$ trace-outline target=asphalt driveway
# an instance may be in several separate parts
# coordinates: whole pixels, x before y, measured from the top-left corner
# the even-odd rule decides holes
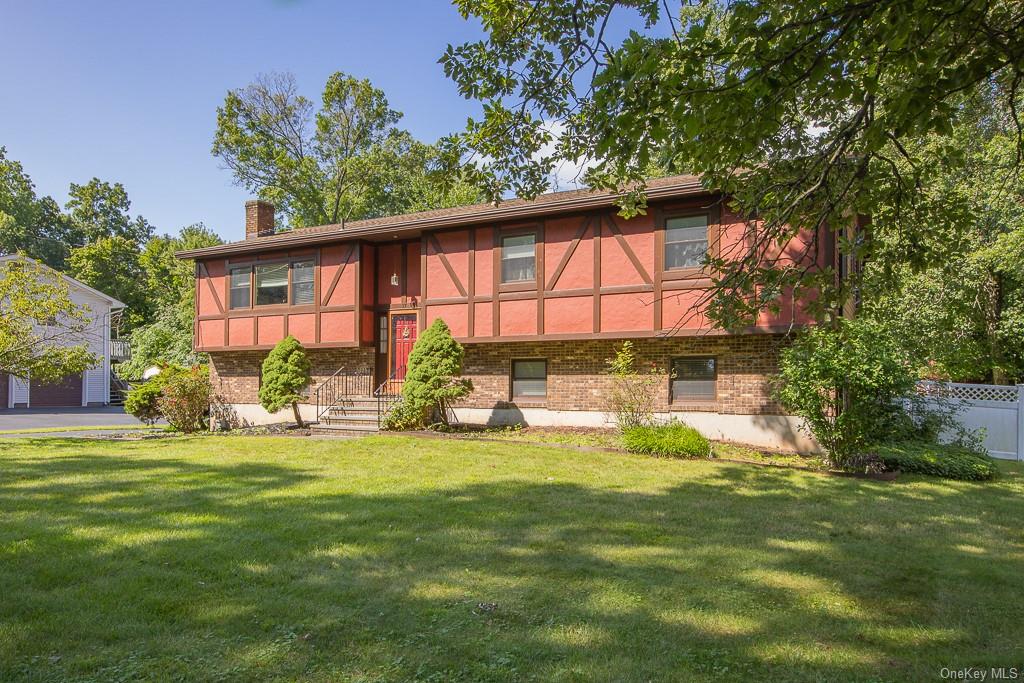
[[[0,410],[0,431],[36,429],[43,428],[66,428],[71,432],[77,427],[114,426],[131,428],[142,426],[142,422],[125,412],[122,407],[108,406],[94,407],[20,409]]]

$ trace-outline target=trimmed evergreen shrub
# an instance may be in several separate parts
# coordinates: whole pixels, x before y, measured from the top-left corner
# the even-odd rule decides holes
[[[996,463],[986,454],[958,444],[940,444],[923,441],[905,441],[873,447],[870,452],[878,457],[888,470],[931,475],[949,479],[964,480],[989,480],[997,473]]]
[[[694,428],[678,422],[672,422],[667,424],[654,426],[649,425],[632,427],[623,431],[623,441],[627,450],[632,453],[681,458],[706,458],[711,456],[710,442]]]
[[[295,337],[289,335],[276,344],[263,362],[259,397],[261,405],[266,411],[272,414],[291,404],[296,423],[300,427],[305,426],[299,410],[298,403],[306,398],[303,392],[311,382],[311,364],[303,346]]]
[[[438,317],[417,340],[409,356],[408,367],[400,399],[383,423],[386,429],[418,429],[434,423],[447,424],[447,408],[453,402],[468,395],[473,389],[470,380],[460,378],[464,353],[462,346],[453,338],[447,325]]]

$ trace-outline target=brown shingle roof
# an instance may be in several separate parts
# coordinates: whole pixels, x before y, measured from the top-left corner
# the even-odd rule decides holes
[[[589,190],[571,190],[544,194],[532,200],[515,199],[501,202],[497,205],[485,203],[354,221],[342,225],[338,224],[315,226],[199,249],[177,252],[178,258],[192,258],[260,251],[272,248],[284,248],[378,235],[393,235],[433,228],[457,226],[528,218],[541,215],[582,210],[613,205],[621,194]],[[649,200],[700,194],[705,192],[697,176],[679,175],[649,180],[646,185]]]

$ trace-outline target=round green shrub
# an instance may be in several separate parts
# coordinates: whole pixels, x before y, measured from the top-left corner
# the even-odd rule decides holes
[[[711,456],[710,441],[694,428],[681,423],[674,422],[665,425],[649,426],[637,426],[626,429],[623,433],[623,441],[627,450],[632,453],[681,458],[706,458]]]
[[[158,403],[162,390],[162,383],[152,380],[131,389],[127,394],[124,405],[126,412],[140,420],[152,425],[161,416]]]

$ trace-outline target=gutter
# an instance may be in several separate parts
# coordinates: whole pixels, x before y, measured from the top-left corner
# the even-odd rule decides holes
[[[175,252],[178,259],[189,259],[264,251],[268,249],[311,245],[377,235],[398,234],[443,227],[468,227],[482,223],[577,211],[614,205],[623,193],[576,196],[567,199],[538,203],[528,203],[482,209],[473,213],[414,217],[389,223],[347,228],[340,227],[321,231],[299,231],[204,248]],[[708,193],[698,179],[668,186],[648,188],[646,194],[648,200],[694,196]]]

